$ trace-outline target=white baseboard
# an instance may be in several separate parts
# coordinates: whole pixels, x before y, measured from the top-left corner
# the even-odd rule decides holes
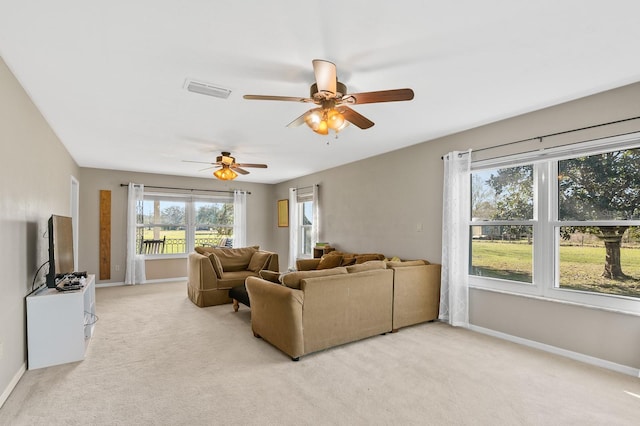
[[[188,277],[177,277],[175,278],[168,278],[162,279],[148,280],[143,283],[137,285],[153,284],[158,283],[172,282],[179,281],[186,281]],[[122,286],[127,285],[123,282],[108,282],[104,283],[97,283],[95,288],[102,287],[107,287]]]
[[[0,396],[0,409],[8,398],[13,390],[16,386],[26,371],[26,363],[23,363],[8,385],[4,392]]]
[[[640,369],[635,368],[619,364],[609,361],[564,349],[534,341],[522,338],[504,333],[470,324],[468,328],[473,331],[488,335],[519,344],[548,352],[582,362],[636,377],[640,377]]]

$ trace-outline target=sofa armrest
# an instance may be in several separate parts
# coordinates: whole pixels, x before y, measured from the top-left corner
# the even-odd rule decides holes
[[[293,358],[296,358],[304,354],[304,348],[302,322],[302,311],[304,296],[302,291],[290,288],[255,277],[247,277],[245,284],[251,305],[251,323],[254,334],[269,342]]]
[[[198,290],[212,290],[218,288],[218,279],[209,257],[192,251],[188,256],[188,263],[187,267],[188,271],[188,285]]]
[[[265,252],[270,253],[270,256],[266,264],[263,268],[263,270],[267,270],[277,272],[279,272],[279,258],[277,253],[265,251]]]
[[[437,264],[397,267],[392,268],[394,272],[393,325],[394,330],[406,326],[437,319],[439,314],[441,274],[441,265]]]
[[[321,259],[319,258],[312,258],[308,259],[304,258],[304,259],[300,258],[302,259],[296,259],[296,268],[298,271],[302,271],[315,270],[319,264]]]

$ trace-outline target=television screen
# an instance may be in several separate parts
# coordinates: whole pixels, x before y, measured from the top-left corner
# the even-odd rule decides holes
[[[72,218],[64,216],[52,215],[49,220],[48,225],[49,247],[49,272],[46,279],[48,287],[56,287],[56,279],[67,274],[74,272],[74,254],[73,239]]]

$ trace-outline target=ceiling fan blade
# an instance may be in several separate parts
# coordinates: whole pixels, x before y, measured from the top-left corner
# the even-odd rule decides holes
[[[310,111],[307,111],[288,124],[287,125],[286,127],[297,127],[305,123],[305,118],[309,112]]]
[[[414,93],[412,89],[406,88],[404,89],[399,89],[380,91],[349,94],[343,97],[343,102],[351,104],[355,104],[378,103],[383,102],[406,101],[414,99]]]
[[[186,160],[182,160],[182,162],[196,163],[203,164],[209,164],[214,165],[217,163],[209,162],[198,161]]]
[[[335,95],[337,90],[337,82],[336,65],[333,63],[328,61],[316,59],[312,61],[317,85],[319,92],[328,92]]]
[[[306,102],[314,102],[311,98],[292,97],[282,96],[260,95],[244,95],[243,98],[249,100],[264,100],[281,101]]]
[[[342,105],[338,109],[343,115],[345,119],[349,122],[353,124],[361,129],[367,129],[373,126],[375,123],[370,120],[349,107]]]
[[[259,168],[266,168],[269,167],[265,164],[244,163],[236,163],[234,167],[240,167]]]
[[[200,172],[212,169],[217,166],[215,165],[214,165],[204,168],[198,170],[198,172]]]
[[[233,170],[241,174],[246,175],[250,173],[250,172],[239,167],[232,167]]]

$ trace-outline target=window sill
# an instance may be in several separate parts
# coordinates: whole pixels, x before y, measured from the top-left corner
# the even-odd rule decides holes
[[[145,261],[149,260],[153,261],[158,260],[181,259],[187,259],[188,255],[187,253],[181,253],[177,254],[161,254],[149,255],[145,255]]]
[[[622,309],[612,308],[577,302],[542,296],[516,292],[496,289],[488,288],[484,286],[480,286],[470,285],[469,287],[473,289],[514,296],[555,303],[584,308],[597,310],[619,314],[628,315],[638,317],[640,317],[640,312],[635,312]],[[640,305],[640,301],[636,302]]]

